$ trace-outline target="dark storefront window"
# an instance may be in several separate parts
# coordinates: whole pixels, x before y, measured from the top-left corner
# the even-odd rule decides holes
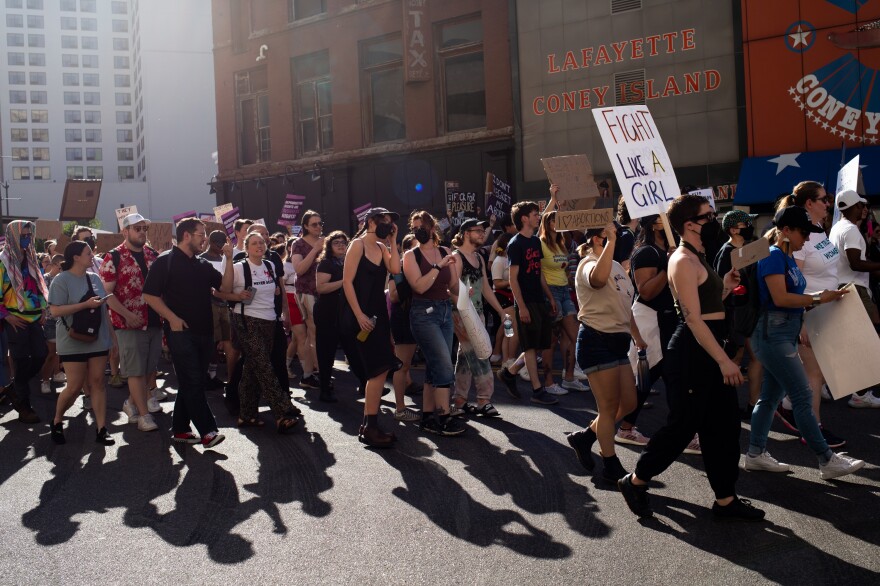
[[[271,157],[271,147],[269,117],[269,100],[267,72],[265,67],[235,74],[238,147],[239,145],[239,165],[246,165],[269,161]]]
[[[289,0],[289,21],[300,20],[326,12],[326,4],[325,0]]]
[[[293,59],[294,92],[296,99],[296,116],[298,147],[300,154],[319,153],[333,148],[332,109],[332,85],[330,74],[329,52],[321,51]]]
[[[403,47],[400,37],[365,42],[362,46],[361,56],[362,64],[362,87],[365,93],[364,98],[367,142],[376,143],[404,139],[406,135],[404,101]]]
[[[439,25],[438,33],[435,37],[438,41],[438,60],[442,92],[442,127],[445,132],[451,132],[486,127],[486,108],[482,22],[478,16]]]

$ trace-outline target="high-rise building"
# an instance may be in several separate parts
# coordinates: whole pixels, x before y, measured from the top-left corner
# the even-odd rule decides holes
[[[98,216],[108,229],[115,229],[114,207],[133,205],[152,219],[165,220],[184,210],[210,211],[212,200],[205,185],[215,171],[212,155],[216,148],[209,0],[178,2],[171,0],[3,0],[2,43],[5,52],[0,79],[0,119],[3,179],[9,183],[8,196],[2,211],[8,215],[53,218],[58,215],[66,179],[90,178],[103,180]]]

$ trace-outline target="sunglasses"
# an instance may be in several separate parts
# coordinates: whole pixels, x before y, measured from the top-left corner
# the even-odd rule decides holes
[[[709,222],[715,220],[716,216],[716,212],[707,212],[707,213],[691,217],[688,221],[697,223],[702,220]]]
[[[130,229],[136,232],[141,232],[145,233],[148,232],[149,228],[148,226],[131,226]]]
[[[815,198],[813,201],[821,202],[827,204],[828,204],[830,200],[829,196],[825,195],[827,196],[819,197]]]
[[[309,224],[309,227],[313,227],[311,228],[318,227],[323,227],[324,223],[322,222],[313,222]]]
[[[338,245],[346,245],[347,243],[347,241],[343,239],[337,239],[332,241],[331,240],[331,244],[335,246]]]

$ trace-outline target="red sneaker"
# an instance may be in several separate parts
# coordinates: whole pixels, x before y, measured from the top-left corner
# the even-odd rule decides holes
[[[199,437],[194,434],[190,432],[186,432],[182,433],[176,433],[172,435],[172,441],[179,443],[183,443],[191,445],[197,444],[202,441]]]
[[[204,448],[212,448],[220,443],[225,440],[225,436],[216,432],[210,432],[201,438],[200,442]]]

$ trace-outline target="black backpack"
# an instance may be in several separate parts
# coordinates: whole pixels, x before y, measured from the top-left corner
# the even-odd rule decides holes
[[[760,298],[757,264],[753,264],[740,269],[740,286],[746,289],[739,294],[731,293],[736,295],[733,305],[733,333],[746,337],[750,337],[754,331],[763,310]]]

